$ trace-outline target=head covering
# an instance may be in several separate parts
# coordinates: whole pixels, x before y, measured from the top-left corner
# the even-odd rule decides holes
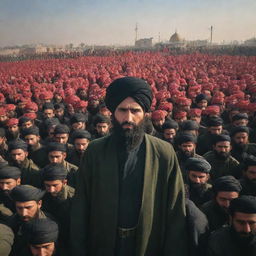
[[[32,201],[37,201],[41,200],[45,193],[43,190],[37,188],[30,185],[19,185],[21,186],[16,186],[16,187],[12,189],[11,194],[10,194],[12,199],[15,201],[21,202]]]
[[[240,133],[245,133],[249,134],[249,128],[245,126],[236,126],[238,127],[233,127],[230,132],[230,135],[232,138],[235,134]]]
[[[57,134],[69,134],[70,132],[70,130],[68,126],[64,124],[59,124],[54,128],[54,132],[55,136]]]
[[[42,174],[44,182],[45,181],[59,180],[63,180],[66,179],[67,175],[67,171],[63,165],[61,164],[50,164],[48,165],[42,169]]]
[[[193,108],[189,110],[188,115],[191,117],[195,116],[200,117],[201,117],[202,111],[201,109],[197,108]]]
[[[250,166],[256,166],[256,157],[252,155],[247,155],[249,156],[246,156],[243,162],[245,166],[245,170],[246,169]]]
[[[95,127],[98,123],[105,123],[110,124],[111,122],[110,118],[102,115],[101,114],[97,114],[95,117],[94,121],[93,123]]]
[[[63,109],[64,111],[65,107],[63,103],[58,103],[54,105],[54,109],[56,110],[59,109]]]
[[[237,113],[239,114],[235,114],[232,118],[232,122],[238,120],[246,119],[247,121],[249,119],[247,114],[245,113]]]
[[[167,119],[162,126],[162,130],[169,129],[173,129],[177,130],[179,127],[178,123],[172,119]]]
[[[243,195],[239,197],[232,200],[230,203],[229,211],[232,216],[233,216],[235,212],[239,212],[249,214],[256,214],[256,198],[255,196],[247,195]]]
[[[57,151],[65,152],[67,151],[67,147],[66,144],[55,142],[50,142],[47,146],[47,150],[48,152]]]
[[[6,125],[8,127],[15,126],[13,125],[18,125],[19,123],[19,119],[15,118],[10,118],[12,119],[7,120]]]
[[[155,110],[157,111],[153,111],[151,115],[151,119],[154,121],[156,121],[160,120],[165,119],[165,118],[167,114],[167,112],[163,110]]]
[[[211,117],[207,119],[206,122],[207,127],[212,127],[219,126],[223,125],[223,120],[219,117]]]
[[[232,192],[236,192],[240,193],[240,192],[242,188],[240,182],[232,176],[223,176],[216,179],[213,185],[213,190],[216,194],[217,193],[221,191]]]
[[[33,127],[26,128],[22,130],[22,136],[24,137],[28,135],[34,135],[39,136],[39,128],[35,126],[31,126]]]
[[[219,142],[226,141],[230,142],[231,140],[230,136],[225,134],[218,134],[220,135],[215,135],[214,138],[214,144],[215,144]]]
[[[49,118],[45,120],[44,119],[44,124],[47,130],[48,130],[52,127],[57,125],[61,123],[60,122],[58,118]]]
[[[180,133],[180,135],[179,133],[177,137],[176,135],[175,142],[177,145],[181,145],[181,144],[189,142],[196,143],[197,143],[197,139],[196,136],[192,135],[194,134],[186,133]]]
[[[203,100],[207,100],[208,102],[208,96],[204,94],[200,94],[196,96],[195,101],[197,103],[198,103]]]
[[[187,120],[183,122],[180,124],[180,129],[181,131],[190,130],[199,130],[199,126],[198,123],[192,120]]]
[[[47,109],[54,109],[54,105],[52,103],[46,102],[48,103],[44,103],[42,107],[42,109],[43,111]]]
[[[28,151],[28,147],[27,143],[26,143],[22,140],[21,139],[17,139],[17,140],[12,141],[8,144],[8,148],[9,152],[13,150],[20,149],[25,150],[23,151]]]
[[[79,122],[86,122],[87,120],[86,114],[85,116],[83,113],[76,113],[71,117],[70,122],[72,124]]]
[[[78,130],[74,131],[72,135],[72,140],[74,144],[75,139],[81,139],[85,138],[86,139],[91,140],[91,134],[86,130]]]
[[[199,172],[210,173],[211,167],[211,165],[203,158],[199,158],[191,157],[190,159],[189,157],[185,163],[185,169],[188,171],[195,171]]]
[[[7,165],[0,168],[0,179],[17,179],[21,177],[21,170],[18,168],[13,166],[9,166]]]
[[[125,77],[117,79],[110,84],[106,91],[106,93],[105,102],[108,109],[113,113],[118,105],[124,100],[128,97],[132,97],[143,109],[145,112],[149,112],[150,110],[151,105],[152,101],[152,92],[150,87],[147,83],[147,82],[141,79],[133,77]]]
[[[32,220],[23,224],[22,227],[22,233],[29,244],[36,245],[54,242],[56,242],[58,238],[58,227],[57,223],[48,218],[36,218]]]

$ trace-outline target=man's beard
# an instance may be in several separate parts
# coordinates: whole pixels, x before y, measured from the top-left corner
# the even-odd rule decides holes
[[[117,135],[119,142],[119,143],[125,147],[126,151],[130,151],[140,144],[145,133],[144,128],[144,118],[137,126],[135,123],[131,122],[124,122],[120,124],[114,117],[113,120],[113,130],[115,135]],[[124,125],[130,125],[134,128],[128,129],[130,128],[123,128]]]
[[[33,219],[38,218],[39,214],[39,208],[33,217],[29,216],[19,216],[22,221],[27,222],[32,220]]]
[[[251,245],[256,243],[256,232],[251,231],[250,233],[241,232],[237,232],[234,228],[232,224],[231,227],[231,234],[232,236],[238,244],[244,247],[247,247]]]
[[[174,138],[167,138],[169,139],[164,138],[165,141],[173,145],[174,143]]]
[[[230,152],[219,152],[215,150],[214,149],[214,153],[217,159],[225,161],[226,160],[230,157]]]
[[[190,181],[189,183],[190,189],[191,190],[198,195],[201,195],[205,190],[206,192],[206,184],[204,183],[195,183]]]
[[[97,138],[101,138],[108,135],[108,132],[99,132],[101,133],[97,132]]]
[[[184,151],[180,150],[180,155],[183,160],[184,158],[184,160],[194,156],[194,150],[190,151]]]
[[[233,143],[232,147],[233,145],[233,150],[238,151],[244,151],[247,145],[248,144],[235,143],[234,141]]]

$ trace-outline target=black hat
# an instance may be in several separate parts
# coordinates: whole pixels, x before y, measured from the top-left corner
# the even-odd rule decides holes
[[[180,125],[180,130],[184,131],[187,130],[199,130],[199,126],[197,122],[192,120],[185,120],[187,121],[183,121]]]
[[[1,138],[5,137],[6,133],[4,128],[0,128],[0,136]]]
[[[245,167],[246,169],[250,166],[256,166],[256,157],[252,155],[247,155],[244,160]]]
[[[55,164],[50,164],[43,168],[42,171],[43,180],[46,181],[59,180],[63,180],[67,178],[67,171],[63,165],[61,164],[57,164],[53,163]]]
[[[223,176],[216,179],[213,185],[213,190],[216,194],[217,193],[221,191],[234,192],[240,192],[242,188],[240,182],[232,176]]]
[[[230,136],[225,134],[218,134],[217,136],[217,134],[213,137],[214,143],[215,144],[219,142],[226,141],[230,142],[231,140]]]
[[[93,123],[95,127],[98,123],[105,123],[110,124],[111,122],[110,118],[107,117],[100,114],[96,115]]]
[[[23,116],[19,118],[19,126],[23,125],[22,124],[32,120],[31,118],[30,120],[30,118],[26,116]]]
[[[43,104],[42,108],[43,112],[45,109],[53,109],[54,111],[54,105],[51,103],[47,102]]]
[[[238,120],[246,119],[247,121],[249,119],[247,114],[245,113],[237,113],[239,114],[235,114],[232,118],[232,122]]]
[[[54,128],[54,132],[55,136],[57,134],[69,134],[70,132],[70,130],[68,126],[64,124],[59,124]]]
[[[48,153],[54,151],[60,151],[65,152],[67,151],[67,147],[66,144],[61,143],[57,142],[51,142],[47,144],[47,149]]]
[[[24,137],[28,135],[34,135],[39,136],[39,131],[38,127],[34,126],[32,127],[26,128],[22,130],[22,136]]]
[[[178,145],[180,145],[184,143],[190,142],[197,143],[197,137],[192,134],[188,133],[180,133],[180,135],[179,133],[177,137],[176,135],[175,142]]]
[[[77,130],[73,132],[72,137],[72,139],[73,143],[75,139],[81,139],[85,138],[86,139],[91,140],[91,134],[86,130]]]
[[[76,113],[71,117],[70,122],[72,124],[79,122],[86,122],[87,120],[86,114],[85,116],[83,113]]]
[[[166,120],[162,126],[162,130],[169,129],[173,129],[177,130],[179,127],[178,123],[174,120],[169,118],[167,119]]]
[[[232,138],[235,134],[240,133],[245,133],[249,134],[249,128],[245,126],[236,126],[238,127],[233,127],[230,132],[230,135]]]
[[[56,242],[58,238],[58,227],[57,223],[48,218],[35,218],[30,221],[23,224],[22,227],[21,231],[25,238],[28,243],[34,245],[44,244],[47,243]]]
[[[27,152],[28,150],[28,146],[23,140],[19,139],[11,141],[8,145],[8,150],[9,152],[16,149],[21,149]]]
[[[19,186],[15,186],[17,187],[13,188],[10,194],[11,198],[15,201],[20,202],[33,201],[37,201],[41,200],[45,193],[44,191],[35,187],[28,185],[21,185]]]
[[[232,216],[233,216],[235,212],[239,212],[249,214],[256,214],[256,198],[255,196],[247,195],[243,195],[239,197],[232,200],[230,203],[229,211]]]
[[[209,101],[209,99],[207,95],[203,94],[200,94],[196,96],[195,101],[197,103],[198,103],[203,100],[205,100]]]
[[[124,77],[115,80],[109,85],[106,91],[106,93],[105,102],[108,109],[113,113],[118,105],[124,100],[128,97],[132,98],[142,107],[145,112],[149,112],[150,110],[151,105],[152,101],[152,93],[151,89],[149,85],[146,81],[139,78],[131,77]]]
[[[65,107],[63,103],[58,103],[54,105],[54,109],[56,110],[59,109],[65,109]]]
[[[185,163],[185,169],[188,171],[195,171],[199,172],[210,173],[211,167],[211,166],[204,158],[200,158],[193,157],[189,158],[188,158]]]
[[[5,166],[1,168],[0,169],[0,179],[17,179],[21,177],[21,170],[19,168],[12,166],[7,166],[9,165]]]
[[[48,130],[52,127],[57,125],[61,123],[60,122],[58,118],[48,118],[44,120],[44,124],[47,130]]]
[[[223,120],[219,117],[209,117],[206,121],[207,128],[208,127],[212,127],[219,126],[223,125]]]

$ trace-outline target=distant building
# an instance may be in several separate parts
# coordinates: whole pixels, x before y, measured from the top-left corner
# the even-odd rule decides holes
[[[27,55],[37,54],[44,53],[48,52],[50,50],[47,47],[39,45],[34,46],[21,48],[20,53],[20,54]]]
[[[137,40],[135,43],[135,47],[138,48],[151,48],[153,46],[152,42],[153,38],[152,37],[150,38],[146,38]]]
[[[249,39],[244,42],[244,45],[249,46],[256,46],[256,38],[255,37],[250,39]]]
[[[19,55],[20,51],[20,49],[18,48],[10,49],[6,48],[8,49],[0,49],[0,55],[3,56],[15,55]]]
[[[192,41],[187,41],[186,43],[188,47],[197,47],[208,46],[209,44],[208,40],[196,40]]]

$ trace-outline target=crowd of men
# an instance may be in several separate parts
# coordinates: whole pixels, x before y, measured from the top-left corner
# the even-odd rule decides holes
[[[64,93],[57,90],[53,93],[45,91],[35,100],[18,100],[14,104],[13,97],[1,93],[0,120],[0,219],[0,255],[74,255],[70,249],[70,240],[75,238],[70,226],[73,200],[79,179],[80,164],[89,144],[103,137],[110,136],[113,131],[113,111],[108,109],[104,101],[92,96],[89,97],[86,89],[82,86],[65,99]],[[181,90],[171,95],[162,90],[156,93],[152,111],[146,114],[143,128],[146,133],[170,144],[174,148],[183,178],[186,201],[186,231],[188,238],[188,255],[229,256],[243,255],[248,256],[256,255],[256,128],[255,111],[256,85],[248,90],[247,94],[241,91],[236,92],[236,97],[226,96],[223,91],[206,89],[198,93],[187,88],[186,95]],[[240,97],[244,99],[233,102]],[[94,151],[89,154],[100,154]]]

